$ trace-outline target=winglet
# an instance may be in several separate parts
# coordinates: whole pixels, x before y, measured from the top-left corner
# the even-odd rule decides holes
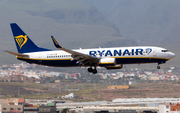
[[[62,48],[62,45],[61,47],[52,35],[51,37],[56,48]]]

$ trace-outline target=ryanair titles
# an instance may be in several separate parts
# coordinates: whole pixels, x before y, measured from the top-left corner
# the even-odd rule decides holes
[[[143,49],[139,48],[137,49],[125,49],[124,51],[120,49],[118,50],[101,50],[93,51],[89,51],[89,55],[96,57],[98,54],[101,58],[103,56],[107,57],[105,56],[128,56],[132,55],[130,56],[137,55],[143,55]],[[147,48],[146,50],[145,48],[145,53],[149,54],[153,51],[152,50],[151,48]]]

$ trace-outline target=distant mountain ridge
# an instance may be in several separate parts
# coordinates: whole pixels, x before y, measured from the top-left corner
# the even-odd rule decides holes
[[[124,37],[133,39],[137,41],[139,45],[158,45],[162,43],[170,44],[168,40],[166,43],[167,38],[171,39],[170,43],[171,42],[175,42],[175,43],[180,41],[180,38],[177,38],[179,32],[174,30],[177,29],[179,25],[180,27],[180,15],[179,17],[180,10],[180,6],[179,8],[180,1],[178,0],[172,0],[174,1],[168,0],[115,0],[111,1],[107,0],[82,0],[94,5],[98,10],[100,12],[105,16],[113,23],[118,27],[121,32],[121,35]]]

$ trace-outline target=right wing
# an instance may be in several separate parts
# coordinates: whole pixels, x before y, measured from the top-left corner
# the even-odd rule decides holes
[[[78,52],[67,49],[59,45],[58,43],[52,35],[51,37],[52,39],[56,48],[57,48],[71,54],[71,57],[73,57],[73,60],[77,60],[78,62],[77,63],[81,62],[83,65],[87,65],[88,64],[92,65],[95,64],[96,65],[99,61],[100,59],[96,57],[88,55],[87,55],[83,53]]]

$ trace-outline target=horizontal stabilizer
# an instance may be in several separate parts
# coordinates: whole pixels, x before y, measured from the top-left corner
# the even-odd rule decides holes
[[[27,57],[30,55],[27,55],[19,53],[8,51],[4,51],[6,52],[16,56]]]

